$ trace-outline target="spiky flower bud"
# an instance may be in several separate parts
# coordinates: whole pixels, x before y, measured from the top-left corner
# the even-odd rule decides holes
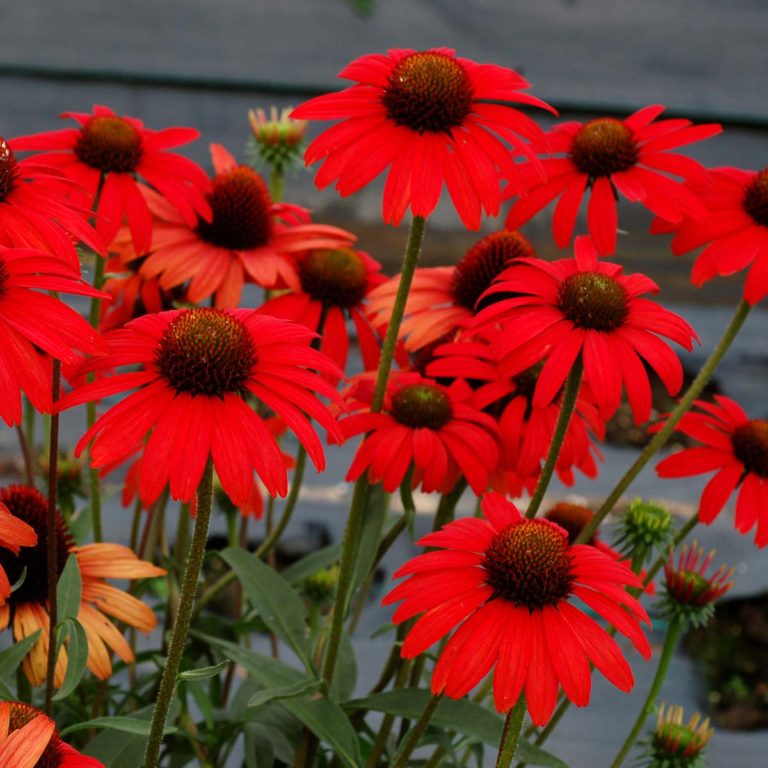
[[[657,502],[644,500],[638,498],[631,502],[621,518],[617,545],[623,554],[630,558],[644,562],[651,558],[655,550],[665,550],[670,541],[673,531],[673,523],[671,514],[666,508]]]
[[[669,706],[666,710],[664,704],[660,705],[656,728],[647,743],[646,761],[642,762],[643,768],[706,768],[704,752],[714,731],[708,719],[703,719],[699,713],[694,714],[686,724],[683,720],[683,708],[679,706]]]
[[[268,168],[281,176],[285,170],[300,159],[304,148],[304,136],[308,121],[293,119],[289,117],[293,107],[284,108],[278,115],[277,107],[271,106],[269,116],[261,109],[249,110],[249,122],[253,136],[252,149],[254,164]]]

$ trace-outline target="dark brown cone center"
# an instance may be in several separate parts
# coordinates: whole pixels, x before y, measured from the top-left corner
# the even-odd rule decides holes
[[[141,135],[135,126],[125,119],[114,116],[97,116],[91,118],[81,129],[73,151],[80,161],[102,172],[133,173],[141,161],[143,151]]]
[[[367,273],[362,258],[353,250],[348,248],[313,250],[299,261],[299,273],[303,289],[313,298],[329,306],[335,306],[345,309],[359,305],[365,295],[367,284]]]
[[[15,584],[24,576],[23,582],[13,593],[10,599],[12,605],[31,603],[46,605],[48,597],[47,543],[48,539],[48,502],[44,495],[32,487],[20,485],[12,485],[0,490],[0,499],[14,516],[24,521],[34,529],[38,538],[37,545],[30,547],[21,547],[18,556],[0,546],[0,565],[5,571],[11,584]],[[74,541],[60,513],[57,510],[55,535],[57,552],[57,564],[59,576],[64,569],[70,550],[74,545]]]
[[[249,167],[242,165],[217,175],[213,180],[211,191],[208,196],[208,201],[212,210],[212,218],[210,222],[200,220],[197,227],[197,232],[202,239],[216,246],[236,250],[250,249],[265,245],[269,242],[272,232],[272,202],[266,186],[259,174]]]
[[[570,158],[580,171],[593,179],[625,171],[637,163],[639,154],[637,145],[629,128],[620,121],[613,118],[599,118],[585,123],[574,136],[569,154]]]
[[[532,610],[539,609],[547,605],[556,605],[571,594],[572,581],[567,532],[551,522],[541,519],[533,519],[516,522],[499,531],[494,537],[485,553],[485,566],[487,573],[487,582],[494,590],[495,596]]]
[[[508,298],[510,294],[498,294],[485,299],[478,306],[478,301],[483,293],[490,287],[495,279],[518,258],[535,256],[534,251],[527,239],[516,231],[500,231],[484,237],[469,250],[454,270],[452,286],[456,302],[470,311],[475,312],[501,298]]]
[[[18,176],[18,164],[13,151],[8,143],[4,138],[0,137],[0,201],[4,200],[13,188]]]
[[[747,471],[757,474],[761,477],[768,478],[768,420],[753,419],[734,430],[731,438],[735,456],[744,466]]]
[[[470,80],[463,66],[449,55],[437,52],[418,52],[405,57],[393,69],[382,99],[388,118],[419,133],[432,132],[448,132],[453,127],[461,125],[470,112],[473,94]]]
[[[629,297],[625,288],[613,277],[595,272],[580,272],[572,275],[565,279],[559,289],[558,306],[565,316],[577,326],[585,329],[610,332],[621,326],[627,318],[629,311]]]
[[[446,393],[437,387],[427,384],[415,384],[401,387],[392,398],[391,414],[398,422],[412,428],[425,428],[433,430],[438,430],[450,421],[452,414],[450,399]]]
[[[744,209],[758,225],[768,227],[768,169],[764,169],[758,173],[746,187],[744,192],[743,205]]]
[[[567,532],[569,544],[573,544],[575,540],[586,526],[594,518],[594,513],[587,507],[580,505],[567,502],[559,502],[545,513],[545,518],[556,524],[562,528]],[[588,543],[592,544],[596,537],[593,535]]]
[[[160,341],[156,359],[157,368],[177,392],[187,392],[195,396],[199,395],[223,397],[226,393],[245,394],[247,381],[257,357],[253,341],[247,329],[240,320],[221,310],[206,308],[185,310],[171,322]]]

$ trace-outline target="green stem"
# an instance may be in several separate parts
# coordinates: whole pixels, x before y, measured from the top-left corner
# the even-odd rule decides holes
[[[27,397],[24,395],[24,423],[25,441],[32,458],[33,470],[38,464],[38,457],[36,439],[36,417],[37,413],[34,407]]]
[[[176,620],[174,624],[166,661],[154,710],[149,738],[144,759],[144,768],[156,768],[169,710],[174,696],[178,673],[186,641],[205,551],[212,508],[213,486],[213,464],[209,458],[197,492],[198,508],[192,540],[188,554]]]
[[[45,713],[51,715],[57,657],[56,646],[56,626],[58,622],[57,588],[59,571],[57,537],[53,535],[57,528],[57,489],[58,469],[59,413],[53,413],[50,420],[49,459],[47,522],[47,547],[48,613],[49,625],[45,696]],[[56,403],[60,395],[61,365],[59,360],[54,359],[52,365],[52,403]]]
[[[407,768],[409,757],[417,746],[420,739],[427,727],[442,698],[442,694],[431,697],[421,716],[409,733],[402,747],[394,759],[392,764],[392,768]]]
[[[551,479],[570,422],[575,408],[582,378],[583,366],[580,354],[567,377],[557,420],[546,458],[542,470],[526,513],[526,517],[530,519],[535,517]]]
[[[93,532],[95,542],[101,542],[103,538],[101,512],[101,503],[100,480],[98,469],[89,462],[89,483]],[[98,290],[102,288],[104,280],[105,259],[97,254],[95,263],[93,287]],[[101,303],[101,298],[93,297],[90,304],[89,321],[93,329],[98,329]],[[96,421],[96,401],[89,401],[86,405],[86,428],[90,429]],[[94,378],[94,374],[89,374],[87,380],[91,382]]]
[[[673,539],[670,549],[675,549],[699,523],[699,516],[697,512],[682,526]],[[643,582],[644,586],[648,585],[663,566],[667,558],[667,554],[661,554],[657,559],[647,573]]]
[[[298,450],[292,483],[280,521],[267,536],[254,553],[254,557],[263,558],[273,550],[289,523],[296,507],[302,483],[306,462],[306,451],[302,445]],[[230,570],[224,574],[202,594],[195,607],[195,614],[202,610],[236,579],[236,573]]]
[[[386,333],[380,360],[374,394],[371,406],[371,412],[375,413],[380,411],[382,407],[399,333],[400,327],[413,277],[418,261],[424,237],[425,219],[420,216],[415,216],[410,227],[398,289]]]
[[[590,539],[602,521],[613,508],[618,500],[640,472],[673,433],[677,424],[703,390],[717,366],[724,356],[743,325],[751,309],[750,305],[743,301],[738,306],[722,337],[685,393],[667,419],[664,425],[652,438],[626,473],[620,480],[589,523],[575,540],[576,544],[584,543]]]
[[[282,201],[284,190],[284,176],[282,172],[272,169],[270,173],[269,185],[270,189],[270,196],[273,202],[277,203]]]
[[[379,732],[373,745],[368,760],[366,761],[365,768],[376,768],[390,736],[395,720],[395,715],[387,714],[384,718],[380,727]],[[399,668],[395,679],[394,686],[395,689],[401,688],[406,684],[409,671],[409,664],[402,664]]]
[[[33,460],[31,455],[29,446],[27,442],[24,430],[21,425],[17,425],[16,429],[24,464],[25,483],[31,487],[34,485],[34,477]]]
[[[349,515],[343,538],[337,594],[333,610],[331,627],[323,670],[323,678],[330,684],[335,673],[342,634],[352,588],[363,516],[367,505],[368,484],[366,475],[362,475],[355,483]],[[383,345],[370,412],[376,413],[381,411],[398,338],[400,326],[423,240],[425,221],[423,217],[415,216],[410,228],[399,285]]]
[[[648,717],[653,710],[659,695],[677,644],[682,633],[683,623],[678,619],[674,619],[670,624],[665,639],[655,676],[645,701],[632,729],[626,739],[615,759],[611,764],[611,768],[619,768],[629,752],[643,728]]]
[[[515,705],[507,714],[500,742],[496,764],[496,768],[509,768],[516,752],[525,715],[525,696],[521,693],[520,697]]]

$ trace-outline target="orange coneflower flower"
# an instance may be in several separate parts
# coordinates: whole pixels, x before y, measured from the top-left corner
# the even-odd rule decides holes
[[[53,720],[40,710],[20,702],[0,702],[0,764],[6,768],[104,768],[103,763],[96,759],[81,754],[60,739]]]
[[[114,651],[124,662],[131,663],[135,657],[121,634],[108,617],[114,618],[148,634],[158,622],[151,609],[135,597],[107,583],[104,579],[133,579],[163,576],[166,571],[136,557],[131,550],[118,544],[100,543],[77,547],[63,518],[57,510],[56,530],[51,533],[56,537],[59,573],[63,570],[69,555],[75,554],[82,579],[81,605],[77,618],[85,631],[88,641],[88,670],[101,679],[107,679],[112,671],[110,651]],[[48,643],[49,617],[47,604],[48,590],[46,551],[49,532],[47,525],[47,500],[37,489],[22,485],[13,485],[0,490],[0,500],[14,516],[31,526],[37,536],[37,544],[15,553],[0,549],[0,564],[12,582],[18,582],[26,568],[26,577],[0,609],[0,630],[12,624],[15,641],[19,641],[41,629],[41,634],[23,661],[23,670],[33,686],[41,684],[45,678]],[[62,649],[57,660],[55,684],[61,686],[67,666],[66,650]]]

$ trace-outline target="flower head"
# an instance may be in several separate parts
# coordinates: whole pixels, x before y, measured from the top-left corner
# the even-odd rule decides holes
[[[615,253],[618,224],[617,201],[619,194],[631,202],[640,202],[648,209],[668,220],[679,222],[685,214],[702,220],[706,211],[695,195],[670,175],[687,179],[704,177],[705,172],[702,166],[688,157],[667,151],[711,137],[721,132],[721,126],[716,124],[693,125],[687,120],[655,120],[664,110],[663,106],[656,105],[643,108],[624,120],[607,117],[596,118],[585,123],[571,122],[556,126],[545,136],[538,149],[561,155],[541,161],[547,176],[541,180],[538,167],[523,169],[516,183],[514,178],[508,189],[508,195],[521,195],[508,214],[506,225],[511,228],[519,227],[559,196],[553,223],[554,238],[560,247],[566,247],[571,240],[580,206],[588,189],[590,194],[587,218],[589,232],[600,255],[611,255]]]
[[[497,215],[501,199],[499,169],[516,172],[512,156],[498,137],[510,142],[516,151],[531,155],[525,141],[541,138],[541,129],[518,110],[489,101],[514,102],[552,109],[542,101],[522,92],[529,84],[514,71],[494,65],[480,64],[458,57],[451,49],[439,48],[423,51],[392,49],[388,53],[363,56],[350,63],[339,75],[358,84],[342,91],[313,98],[293,111],[293,118],[325,120],[342,119],[311,143],[304,157],[308,165],[324,159],[315,181],[321,189],[334,182],[342,197],[358,191],[390,166],[383,198],[383,221],[398,225],[409,206],[414,216],[428,217],[436,207],[442,187],[446,185],[460,218],[469,229],[479,229],[482,208],[490,215]]]
[[[514,506],[495,493],[484,496],[481,507],[485,518],[462,518],[422,538],[418,544],[439,549],[413,558],[395,573],[395,578],[409,577],[385,597],[384,604],[402,601],[393,618],[396,624],[423,613],[406,637],[402,649],[403,657],[414,658],[458,626],[444,647],[432,675],[432,691],[458,699],[466,694],[494,667],[494,698],[497,710],[507,712],[523,692],[534,725],[547,723],[555,706],[559,687],[577,707],[589,703],[591,679],[590,662],[618,688],[628,692],[633,685],[632,673],[615,640],[570,600],[577,597],[627,636],[647,659],[651,650],[639,624],[650,621],[641,605],[627,593],[626,587],[640,587],[639,579],[623,564],[588,545],[569,546],[567,532],[549,520],[523,518]]]
[[[548,451],[559,412],[562,395],[558,394],[549,404],[534,406],[532,401],[541,368],[540,364],[511,376],[503,373],[504,342],[508,334],[502,329],[486,328],[483,333],[436,347],[431,363],[426,368],[428,374],[442,380],[464,379],[473,389],[472,405],[492,416],[499,425],[500,463],[490,479],[494,490],[519,498],[526,489],[532,494]],[[598,472],[595,457],[602,458],[593,438],[603,439],[605,422],[599,416],[588,386],[584,385],[580,390],[574,414],[568,426],[555,468],[560,479],[565,485],[573,485],[575,468],[589,477],[596,477]]]
[[[700,447],[686,448],[661,461],[655,469],[661,478],[680,478],[717,471],[705,487],[699,503],[699,516],[701,523],[710,524],[717,517],[734,491],[738,488],[735,519],[735,528],[743,534],[756,527],[755,544],[761,548],[768,545],[768,421],[761,419],[750,419],[742,408],[732,399],[717,395],[714,403],[695,401],[692,410],[685,414],[676,427],[678,431],[702,443]]]
[[[0,610],[0,629],[12,624],[15,641],[19,641],[41,630],[41,634],[24,659],[22,667],[32,685],[39,685],[45,680],[48,649],[49,618],[47,604],[48,594],[47,545],[50,537],[55,540],[59,576],[63,571],[69,555],[73,554],[77,560],[82,580],[81,603],[77,618],[85,631],[88,641],[88,667],[99,679],[107,679],[111,674],[110,650],[114,652],[125,662],[133,662],[134,655],[126,641],[110,620],[109,616],[147,633],[156,627],[156,617],[150,608],[131,595],[108,584],[105,579],[145,578],[165,575],[165,570],[137,558],[129,548],[117,544],[103,543],[77,547],[61,514],[57,510],[55,530],[48,529],[47,500],[38,490],[28,486],[12,485],[0,490],[0,500],[14,516],[32,528],[37,535],[37,544],[12,553],[0,548],[0,562],[11,581],[21,583]],[[63,648],[56,661],[55,685],[62,685],[67,666],[67,651]]]
[[[699,286],[717,276],[728,276],[750,267],[743,289],[744,300],[754,306],[768,295],[768,168],[756,172],[733,168],[713,168],[705,180],[689,183],[688,187],[700,197],[707,210],[707,218],[703,221],[687,217],[677,222],[670,222],[662,216],[654,222],[653,232],[675,232],[671,247],[674,254],[680,255],[703,247],[694,264],[691,275],[691,282]]]
[[[366,314],[366,299],[371,290],[387,279],[380,273],[381,265],[366,253],[351,247],[318,248],[297,254],[296,264],[300,282],[299,289],[289,291],[268,301],[260,307],[260,312],[295,321],[321,334],[320,350],[330,356],[343,372],[347,362],[349,346],[346,318],[350,317],[354,323],[365,369],[369,370],[377,366],[380,347],[379,339]]]
[[[0,248],[0,330],[4,340],[0,347],[0,368],[3,372],[0,388],[0,417],[10,426],[20,424],[22,415],[21,392],[25,394],[36,409],[47,413],[52,409],[50,357],[72,364],[80,358],[74,350],[99,355],[105,351],[103,340],[79,314],[61,301],[40,291],[53,291],[90,296],[102,296],[80,279],[79,267],[74,268],[61,259],[44,252],[26,248]]]
[[[414,352],[420,350],[440,339],[449,336],[464,327],[479,309],[478,300],[490,288],[496,277],[519,258],[536,256],[526,237],[517,232],[503,230],[487,235],[474,244],[455,267],[417,268],[414,274],[399,332],[400,338],[405,338],[405,349]],[[389,323],[401,277],[396,276],[371,292],[368,310],[375,323]]]
[[[633,499],[621,516],[619,523],[620,529],[617,544],[629,557],[647,560],[656,549],[665,550],[672,536],[673,530],[672,516],[667,508],[658,503],[641,499]]]
[[[161,288],[169,291],[187,283],[187,299],[193,303],[200,303],[213,295],[217,308],[232,308],[239,304],[244,282],[251,282],[268,289],[301,288],[295,259],[298,253],[312,249],[345,247],[356,239],[353,235],[336,227],[312,223],[306,210],[295,205],[274,203],[262,178],[252,167],[241,164],[221,145],[211,144],[211,154],[215,171],[207,198],[212,213],[209,219],[201,217],[190,223],[161,197],[145,189],[144,196],[155,219],[150,253],[135,248],[132,258],[145,258],[139,273],[146,279],[157,279]]]
[[[107,107],[95,105],[92,113],[65,112],[61,117],[75,119],[78,127],[20,137],[11,141],[16,150],[43,150],[33,158],[36,164],[53,167],[80,186],[88,194],[81,202],[89,209],[98,195],[96,230],[108,246],[126,218],[137,251],[144,254],[149,247],[152,233],[152,219],[141,192],[145,182],[162,194],[191,225],[199,216],[210,216],[210,209],[203,195],[208,186],[208,180],[201,168],[186,157],[166,151],[194,140],[199,134],[195,129],[174,127],[158,131],[145,128],[141,121],[131,117],[117,115]]]
[[[705,768],[704,752],[714,732],[708,719],[703,719],[699,713],[694,714],[686,724],[683,719],[683,707],[673,705],[666,707],[662,704],[659,708],[656,727],[648,742],[646,761],[642,763],[645,768]]]
[[[172,498],[191,501],[210,455],[224,490],[236,504],[245,503],[252,494],[254,469],[273,496],[287,493],[285,462],[274,438],[246,398],[253,396],[277,413],[297,436],[319,470],[325,465],[322,444],[306,416],[313,418],[325,429],[336,435],[336,422],[314,393],[338,400],[335,389],[314,372],[338,376],[338,368],[324,355],[308,346],[314,335],[305,328],[249,310],[223,310],[200,308],[164,312],[139,318],[106,336],[109,353],[103,360],[87,361],[81,371],[110,372],[114,367],[140,365],[142,370],[105,376],[95,382],[81,386],[57,403],[59,410],[132,389],[139,388],[99,418],[77,444],[77,455],[92,441],[90,456],[93,467],[120,463],[135,453],[149,434],[140,469],[139,496],[146,502],[153,502],[169,482]]]
[[[354,458],[346,477],[351,482],[367,471],[370,483],[382,482],[385,491],[392,492],[404,481],[409,469],[413,465],[413,487],[421,485],[423,492],[448,492],[462,474],[475,492],[479,494],[487,490],[489,473],[494,469],[498,456],[495,424],[492,418],[469,405],[461,388],[446,388],[434,381],[415,374],[394,374],[390,379],[382,413],[371,413],[369,409],[373,394],[372,382],[368,379],[357,380],[347,393],[347,403],[350,410],[358,412],[340,421],[340,429],[345,439],[363,433],[367,433]]]
[[[307,122],[303,120],[296,120],[290,117],[293,107],[283,108],[278,115],[277,107],[272,106],[268,115],[261,109],[249,111],[249,124],[252,132],[254,153],[257,162],[279,174],[283,174],[285,170],[300,159],[303,148]]]
[[[665,578],[665,591],[664,610],[669,615],[685,621],[689,621],[695,626],[703,626],[708,622],[714,611],[714,602],[729,590],[734,584],[730,581],[735,569],[721,566],[711,574],[706,573],[715,555],[714,548],[705,556],[702,548],[695,541],[691,544],[682,546],[679,551],[676,565],[672,550],[664,566]]]
[[[34,158],[18,159],[13,145],[0,136],[0,245],[7,247],[24,247],[37,248],[56,255],[69,263],[73,269],[80,267],[75,242],[80,240],[97,252],[104,252],[104,243],[87,221],[88,212],[70,200],[71,185],[57,170],[40,163]]]
[[[40,710],[22,702],[0,701],[0,764],[8,768],[104,768],[103,764],[94,758],[83,755],[61,740],[53,720]]]
[[[656,284],[644,275],[622,275],[620,265],[598,261],[597,253],[589,238],[580,236],[575,242],[575,258],[549,262],[538,259],[521,259],[501,276],[487,294],[514,294],[513,298],[504,298],[478,313],[474,324],[479,327],[499,323],[511,330],[502,336],[506,354],[502,369],[511,376],[545,359],[533,398],[534,407],[550,403],[561,388],[578,357],[582,357],[585,378],[590,386],[603,418],[610,418],[620,404],[623,384],[637,424],[648,420],[651,410],[651,388],[643,360],[657,372],[670,394],[678,392],[682,384],[682,366],[676,354],[658,336],[668,337],[690,351],[697,336],[689,324],[679,316],[640,296],[645,293],[658,291]]]

